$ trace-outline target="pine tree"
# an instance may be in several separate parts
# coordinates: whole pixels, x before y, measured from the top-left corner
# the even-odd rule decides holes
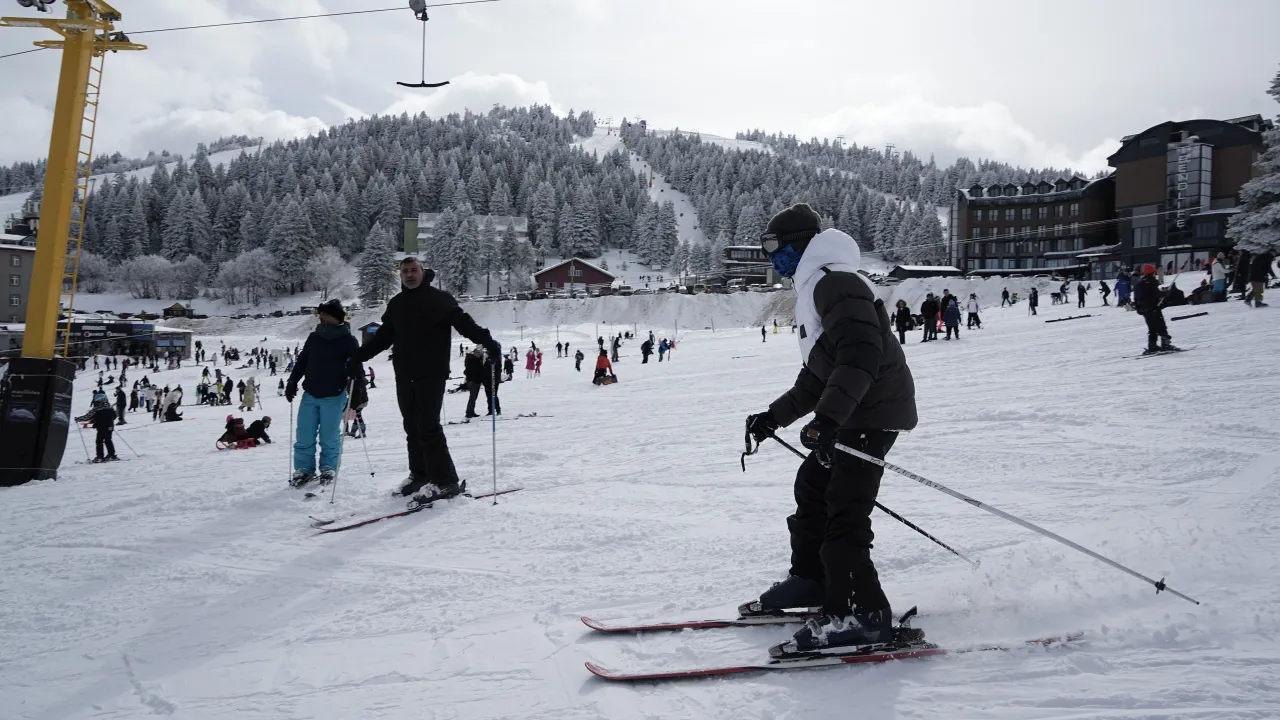
[[[287,292],[292,295],[304,283],[306,264],[311,258],[313,232],[309,222],[296,199],[290,197],[269,235],[268,248],[273,258],[278,278]]]
[[[189,228],[190,208],[190,198],[185,189],[179,189],[166,209],[164,219],[161,250],[160,255],[171,262],[185,258],[191,251],[191,240]]]
[[[574,257],[577,249],[577,240],[573,221],[574,209],[571,203],[566,202],[561,208],[559,215],[557,229],[554,246],[562,258]]]
[[[103,255],[108,262],[115,264],[125,259],[125,252],[120,222],[116,217],[112,217],[108,221],[103,234]]]
[[[519,242],[513,223],[509,223],[504,231],[498,253],[498,262],[501,270],[506,274],[508,285],[513,274],[518,267],[520,256]]]
[[[184,221],[189,239],[190,251],[202,261],[206,262],[210,260],[216,245],[215,235],[208,209],[203,200],[201,193],[198,189],[191,194],[186,210],[186,216]]]
[[[678,223],[673,202],[667,201],[661,205],[657,217],[658,234],[657,239],[656,256],[659,261],[669,259],[679,241]]]
[[[512,216],[516,215],[513,205],[510,189],[505,180],[501,179],[496,181],[489,203],[489,210],[490,214],[501,217]]]
[[[690,258],[690,249],[687,241],[681,241],[677,246],[670,260],[670,266],[672,274],[679,277],[685,274],[688,270]]]
[[[1280,253],[1280,127],[1264,132],[1265,150],[1254,164],[1255,177],[1242,186],[1240,193],[1241,200],[1240,213],[1230,218],[1226,236],[1236,241],[1241,249],[1257,252],[1268,250]],[[1280,72],[1277,72],[1267,93],[1280,103]]]
[[[478,161],[474,163],[472,172],[467,182],[467,195],[475,213],[481,215],[489,214],[489,205],[490,183],[488,177]]]
[[[131,210],[125,215],[121,225],[122,249],[121,262],[131,259],[140,255],[145,254],[144,245],[147,239],[147,228],[146,215],[143,202],[143,195],[140,191],[135,197]]]
[[[535,247],[552,247],[554,243],[557,204],[555,189],[549,182],[543,181],[538,186],[531,199],[529,235]]]
[[[592,258],[597,257],[601,254],[599,211],[594,195],[584,184],[578,191],[576,201],[573,206],[573,214],[571,222],[574,239],[574,248],[576,256]]]
[[[357,265],[357,286],[363,304],[367,307],[382,303],[392,294],[396,277],[395,252],[390,233],[376,223],[364,239],[364,248]]]
[[[492,215],[487,215],[480,229],[478,241],[479,245],[477,256],[477,271],[485,274],[485,295],[491,295],[491,277],[500,267],[499,239],[494,220]]]

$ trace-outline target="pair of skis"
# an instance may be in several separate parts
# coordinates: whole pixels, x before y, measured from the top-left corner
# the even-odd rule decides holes
[[[835,652],[816,652],[758,663],[647,672],[617,671],[589,661],[584,664],[591,673],[605,680],[625,682],[682,680],[716,676],[825,667],[862,663],[871,663],[988,651],[1011,651],[1020,647],[1051,647],[1067,645],[1082,638],[1084,633],[1076,633],[1032,639],[1011,645],[986,644],[957,648],[946,648],[923,640],[860,646]],[[605,633],[637,633],[800,623],[817,616],[818,608],[811,608],[758,615],[749,615],[732,618],[623,625],[610,625],[585,616],[581,621],[594,631]],[[909,620],[918,613],[914,607],[899,620],[899,628],[907,629]]]
[[[322,519],[311,517],[313,521],[312,527],[318,530],[318,534],[323,534],[341,532],[365,526],[388,519],[410,515],[433,507],[433,503],[425,503],[411,507],[406,510],[375,517],[342,526],[332,527],[339,519]],[[483,494],[464,494],[463,496],[474,499],[483,499],[512,493],[522,489],[520,486]]]

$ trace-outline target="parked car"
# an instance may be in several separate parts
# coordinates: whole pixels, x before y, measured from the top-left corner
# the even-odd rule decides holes
[[[633,291],[633,295],[649,295],[656,294],[654,290],[650,288],[638,288]]]
[[[461,295],[456,298],[458,302],[468,302],[473,300],[472,296],[466,295]]]
[[[531,299],[537,300],[546,299],[548,298],[548,294],[544,291],[540,290],[534,290],[531,294]]]
[[[527,292],[522,292],[516,293],[514,299],[523,301],[527,301],[532,299],[532,293],[525,291]]]
[[[617,294],[621,296],[630,296],[634,294],[633,288],[629,285],[622,284],[617,287]]]

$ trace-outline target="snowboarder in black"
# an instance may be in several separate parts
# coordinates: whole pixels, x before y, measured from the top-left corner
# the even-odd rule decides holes
[[[921,314],[923,318],[923,337],[922,342],[927,342],[936,339],[937,333],[937,324],[940,307],[932,292],[928,292],[925,300],[921,306]]]
[[[467,339],[484,347],[495,362],[502,356],[501,346],[460,307],[452,295],[431,285],[434,271],[424,269],[419,260],[411,256],[400,261],[401,292],[389,301],[376,334],[357,351],[356,360],[363,363],[385,350],[392,349],[398,402],[406,433],[409,475],[397,490],[400,495],[410,497],[422,491],[424,500],[451,497],[462,491],[439,417],[448,377],[452,330],[456,330]]]
[[[1179,349],[1171,344],[1171,339],[1162,312],[1162,301],[1159,282],[1156,276],[1156,267],[1152,264],[1143,264],[1143,277],[1136,284],[1134,290],[1134,305],[1139,314],[1143,316],[1148,329],[1148,344],[1144,354],[1149,354],[1165,351],[1175,351]],[[1162,343],[1157,347],[1157,339]]]
[[[96,455],[94,462],[115,461],[119,459],[116,454],[112,438],[116,418],[116,414],[105,397],[101,397],[95,404],[91,422],[96,431],[95,445]]]
[[[775,656],[889,641],[893,637],[892,613],[870,556],[872,532],[870,519],[884,469],[836,449],[837,442],[883,459],[901,432],[917,425],[914,382],[882,301],[877,299],[874,287],[856,272],[861,257],[855,240],[840,230],[820,231],[820,217],[808,205],[796,205],[772,217],[760,245],[779,275],[794,279],[800,345],[804,362],[792,388],[775,400],[765,412],[747,417],[747,430],[760,442],[812,411],[814,417],[801,431],[801,443],[811,451],[797,473],[795,484],[796,512],[788,518],[792,550],[790,576],[741,609],[746,613],[822,605],[822,615],[807,622],[791,639],[769,650]]]

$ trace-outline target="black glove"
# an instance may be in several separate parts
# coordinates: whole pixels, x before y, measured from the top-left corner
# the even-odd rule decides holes
[[[746,428],[748,433],[759,443],[774,435],[779,426],[769,410],[762,413],[749,415],[746,420]]]
[[[502,346],[495,341],[485,346],[488,362],[495,364],[501,363],[503,358],[502,351]]]
[[[297,385],[295,381],[291,380],[286,384],[285,392],[285,396],[288,402],[292,403],[297,393]]]
[[[805,448],[815,452],[820,463],[826,467],[830,466],[833,455],[839,425],[834,421],[824,416],[816,414],[813,419],[801,430],[801,443]]]

